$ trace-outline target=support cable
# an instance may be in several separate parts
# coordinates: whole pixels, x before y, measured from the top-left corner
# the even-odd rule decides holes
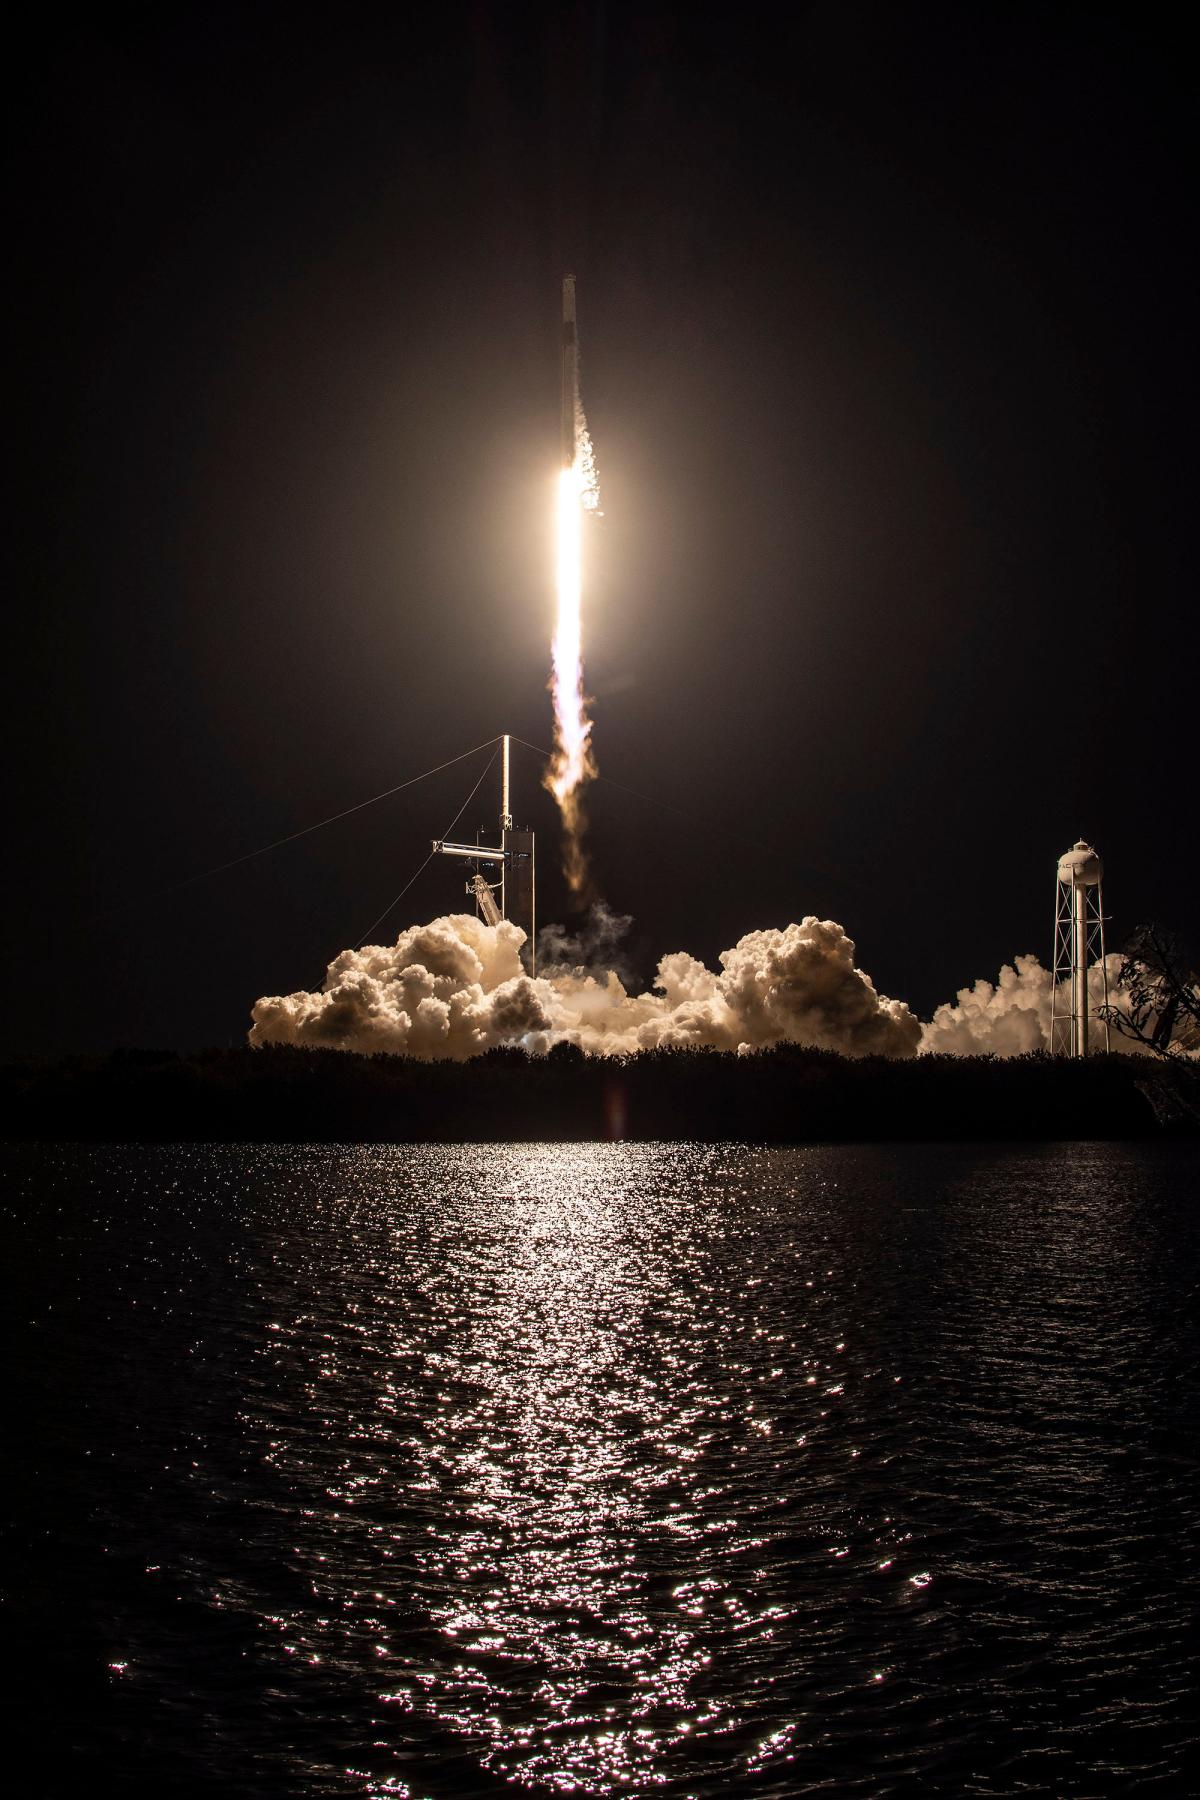
[[[471,749],[393,787],[304,828],[159,890],[149,898],[160,899],[282,847],[375,804],[499,743],[498,736]],[[91,916],[96,919],[107,918],[124,907],[115,907]]]
[[[358,950],[399,903],[419,878],[437,853],[436,849],[432,849],[405,885],[353,947]],[[449,837],[495,763],[500,739],[492,740],[493,752],[467,797],[437,842],[444,842]]]

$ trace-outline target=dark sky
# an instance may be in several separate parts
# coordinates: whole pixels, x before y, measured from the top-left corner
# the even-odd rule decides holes
[[[228,873],[167,893],[174,883],[352,804],[506,729],[546,744],[559,276],[577,269],[584,381],[607,515],[589,534],[586,633],[601,771],[651,799],[600,786],[592,804],[598,885],[633,926],[641,970],[678,947],[710,959],[746,931],[816,912],[844,922],[877,984],[923,1012],[1019,951],[1048,952],[1055,856],[1082,831],[1104,851],[1113,935],[1149,916],[1195,925],[1197,636],[1190,590],[1193,525],[1192,61],[1166,9],[1032,6],[506,6],[481,4],[375,14],[344,5],[305,25],[294,8],[106,9],[31,43],[12,72],[10,345],[7,718],[15,736],[4,1047],[9,1052],[239,1041],[256,995],[314,985],[403,885],[476,779],[471,763]],[[551,808],[524,756],[517,810],[541,831],[542,917],[562,916]],[[391,919],[395,927],[460,906],[461,869],[434,863]],[[483,792],[462,828],[493,821]]]

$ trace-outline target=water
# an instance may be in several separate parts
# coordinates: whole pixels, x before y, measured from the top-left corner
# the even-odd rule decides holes
[[[23,1795],[90,1794],[99,1780],[125,1795],[347,1796],[626,1795],[1097,1795],[1185,1792],[1200,1660],[1187,1636],[1200,1541],[1195,1420],[1199,1254],[1194,1151],[1182,1146],[751,1148],[590,1145],[480,1148],[24,1148],[6,1153],[5,1235],[12,1272],[15,1575],[5,1609],[19,1648],[34,1770]]]

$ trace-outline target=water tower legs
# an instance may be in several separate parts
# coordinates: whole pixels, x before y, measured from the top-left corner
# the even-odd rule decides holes
[[[1084,1058],[1089,1054],[1090,1026],[1089,966],[1098,964],[1103,971],[1104,1005],[1108,1002],[1102,895],[1103,864],[1097,852],[1081,839],[1058,860],[1050,1031],[1050,1053]],[[1102,1014],[1103,1049],[1109,1049],[1109,1026]]]

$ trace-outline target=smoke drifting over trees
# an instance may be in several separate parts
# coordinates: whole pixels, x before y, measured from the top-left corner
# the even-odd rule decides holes
[[[626,1055],[660,1047],[691,1046],[746,1052],[783,1043],[803,1044],[853,1055],[912,1056],[920,1045],[921,1025],[905,1003],[878,994],[868,975],[854,965],[854,944],[839,924],[810,917],[784,928],[751,932],[721,954],[716,973],[684,951],[661,959],[652,991],[631,994],[614,969],[565,960],[590,948],[578,940],[557,939],[554,965],[534,979],[526,974],[518,957],[524,934],[506,920],[493,928],[468,915],[451,915],[403,932],[394,945],[343,952],[330,966],[321,992],[262,998],[254,1005],[251,1041],[462,1059],[508,1044],[542,1054],[558,1043],[573,1043],[591,1054]],[[607,916],[594,939],[595,948],[611,946],[611,916]]]
[[[854,1056],[936,1054],[1017,1056],[1049,1047],[1052,977],[1034,956],[1019,956],[992,981],[980,979],[922,1024],[904,1002],[882,995],[855,962],[855,945],[837,922],[809,917],[784,929],[754,930],[721,955],[715,972],[684,951],[664,956],[650,991],[637,992],[621,958],[621,937],[630,922],[599,905],[575,936],[553,926],[541,935],[540,975],[531,979],[520,962],[521,930],[505,920],[494,928],[467,914],[449,915],[402,932],[394,944],[345,951],[330,964],[322,990],[262,998],[254,1005],[250,1041],[461,1060],[507,1045],[540,1054],[563,1042],[597,1055],[628,1055],[662,1047],[712,1048],[741,1053],[795,1043]],[[1097,1013],[1104,1000],[1102,971],[1098,963],[1088,978]],[[1116,954],[1108,957],[1110,993],[1121,1006]]]
[[[1012,1056],[1050,1048],[1052,974],[1032,955],[1017,955],[1013,965],[1002,966],[995,984],[983,978],[958,992],[955,1003],[943,1003],[922,1032],[921,1053]],[[1103,1042],[1100,1015],[1106,999],[1103,967],[1098,961],[1088,972],[1088,987],[1099,1047]],[[1107,957],[1109,998],[1120,1006],[1115,984],[1121,957],[1114,952]]]

